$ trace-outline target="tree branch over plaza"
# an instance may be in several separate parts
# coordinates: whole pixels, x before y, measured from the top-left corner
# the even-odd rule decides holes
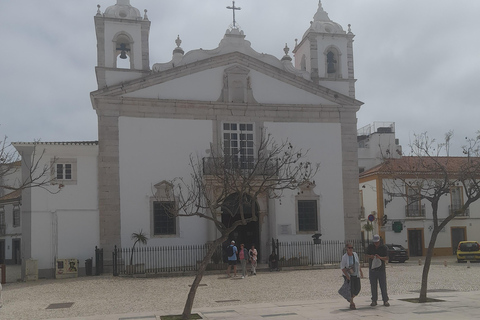
[[[261,198],[267,199],[278,198],[282,196],[284,190],[295,190],[307,184],[314,185],[313,178],[319,169],[319,164],[313,164],[306,160],[307,153],[296,149],[290,142],[276,143],[272,136],[263,133],[254,155],[247,155],[240,150],[239,154],[224,155],[222,151],[215,152],[212,146],[212,155],[208,158],[190,157],[191,172],[189,182],[179,177],[168,183],[169,188],[163,196],[176,203],[176,208],[164,207],[172,217],[194,216],[206,219],[214,224],[220,236],[210,244],[207,253],[201,263],[189,292],[182,315],[183,319],[190,319],[191,312],[196,292],[207,266],[218,247],[227,240],[229,236],[237,227],[259,219],[257,208],[257,200]],[[231,222],[228,226],[220,218],[222,214],[228,216]]]
[[[479,151],[480,131],[474,139],[466,139],[467,145],[462,147],[467,157],[453,157],[449,155],[450,143],[453,133],[451,131],[445,134],[444,142],[438,143],[425,133],[415,135],[414,141],[410,145],[411,151],[409,156],[404,156],[398,160],[384,157],[381,172],[384,176],[383,183],[384,194],[391,197],[404,197],[408,209],[417,210],[419,216],[424,216],[420,204],[423,199],[431,204],[433,223],[433,228],[427,251],[423,270],[419,302],[427,302],[427,295],[428,275],[437,237],[443,228],[456,217],[465,215],[470,205],[480,198],[480,156]],[[451,207],[446,217],[439,217],[439,202],[442,197],[456,191],[460,186],[463,190],[466,200],[455,206]]]
[[[31,154],[27,156],[18,152],[5,136],[0,143],[0,189],[3,189],[5,194],[9,194],[14,192],[18,192],[30,188],[41,188],[53,194],[58,193],[63,185],[57,183],[55,177],[54,173],[56,158],[46,164],[42,164],[45,150],[39,151],[38,147],[39,141],[36,141],[31,144]],[[58,188],[52,189],[52,185],[58,185]]]

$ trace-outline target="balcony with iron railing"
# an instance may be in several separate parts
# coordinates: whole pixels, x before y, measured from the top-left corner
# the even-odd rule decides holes
[[[256,159],[252,157],[229,157],[206,157],[202,159],[203,163],[203,175],[222,175],[225,171],[230,172],[238,172],[241,174],[251,174],[252,172],[256,175],[274,175],[278,168],[277,161],[270,159]]]
[[[448,207],[448,211],[450,215],[455,215],[459,217],[470,217],[469,208],[467,208],[462,212],[460,212],[462,208],[462,206],[460,205],[449,205]]]
[[[425,204],[421,205],[411,204],[406,206],[405,207],[405,216],[408,217],[425,217],[426,213],[425,206]]]

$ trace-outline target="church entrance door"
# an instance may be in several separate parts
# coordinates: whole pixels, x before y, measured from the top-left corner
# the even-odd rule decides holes
[[[226,247],[233,239],[236,243],[237,249],[243,243],[247,249],[250,249],[253,243],[258,250],[260,237],[259,232],[259,221],[252,221],[247,224],[238,226],[230,235],[225,245]],[[239,198],[239,194],[231,194],[224,202],[222,206],[222,222],[226,227],[230,227],[234,222],[240,220]],[[258,219],[259,210],[258,205],[251,196],[246,195],[243,204],[243,211],[246,218],[252,218],[252,206]]]

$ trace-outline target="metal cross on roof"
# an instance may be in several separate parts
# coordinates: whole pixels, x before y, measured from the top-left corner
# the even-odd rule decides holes
[[[232,1],[233,5],[231,6],[226,7],[227,9],[231,9],[233,12],[233,26],[235,29],[236,24],[235,17],[235,10],[241,10],[241,8],[239,7],[235,7],[235,1]]]

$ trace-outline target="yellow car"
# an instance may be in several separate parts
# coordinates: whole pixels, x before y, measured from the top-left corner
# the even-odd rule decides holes
[[[458,262],[466,262],[467,260],[476,261],[480,261],[480,244],[476,241],[461,241],[458,245],[457,254],[456,252]]]

